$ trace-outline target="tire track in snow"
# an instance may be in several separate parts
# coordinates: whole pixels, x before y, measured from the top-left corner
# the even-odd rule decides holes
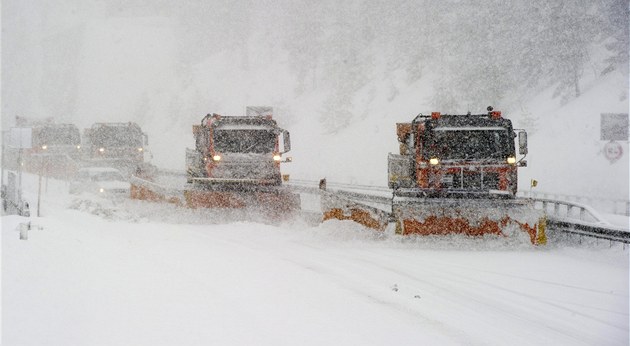
[[[616,293],[612,293],[609,291],[600,290],[592,288],[589,288],[566,284],[559,282],[550,281],[527,277],[487,270],[481,269],[476,267],[466,266],[450,263],[446,263],[434,261],[433,263],[445,267],[458,267],[467,271],[473,271],[482,273],[486,273],[495,275],[505,277],[515,278],[520,280],[533,282],[540,283],[547,285],[557,286],[563,288],[569,288],[577,290],[587,291],[607,295],[613,295],[621,297],[627,296],[622,294]],[[396,257],[395,255],[389,254],[378,253],[374,252],[377,256],[385,256]]]
[[[556,309],[562,310],[574,315],[578,315],[590,320],[627,333],[629,329],[624,325],[617,325],[609,322],[583,313],[577,310],[568,308],[553,301],[529,294],[504,288],[484,280],[479,280],[472,277],[463,277],[462,273],[458,272],[450,276],[441,276],[444,282],[458,282],[461,287],[469,287],[471,283],[492,288],[518,297],[525,298],[536,303],[543,303]],[[515,314],[512,309],[502,308],[505,305],[504,300],[498,300],[490,294],[486,295],[479,295],[479,290],[469,290],[470,296],[460,293],[456,293],[466,300],[470,300],[472,295],[480,296],[484,300],[478,299],[473,299],[483,306],[487,306],[487,301],[494,301],[494,308],[499,311],[515,317],[519,319],[523,319],[522,314]],[[553,325],[538,318],[525,319],[537,328],[551,328],[565,336],[567,336],[579,343],[584,342],[585,336],[574,336],[575,329],[567,330],[550,327]],[[418,278],[392,266],[386,266],[378,262],[371,260],[362,259],[362,261],[375,265],[422,283],[428,282]],[[432,282],[430,284],[438,288],[442,291],[454,292],[443,286],[438,286]],[[591,338],[590,344],[596,344],[602,341]],[[519,309],[519,304],[510,304]],[[605,293],[605,292],[594,290],[598,293]],[[432,270],[437,273],[437,268]],[[512,298],[507,301],[513,301]],[[443,273],[440,269],[439,273]]]
[[[438,320],[433,319],[401,302],[394,299],[388,299],[378,292],[368,291],[358,288],[364,286],[361,280],[350,280],[352,277],[346,269],[346,273],[339,273],[338,261],[333,257],[321,255],[323,248],[305,244],[299,244],[302,249],[290,248],[283,248],[278,252],[272,252],[269,247],[261,246],[261,242],[248,240],[247,244],[241,239],[226,239],[226,232],[221,232],[213,235],[219,235],[222,241],[226,242],[258,252],[273,256],[277,260],[292,264],[296,267],[316,274],[326,278],[326,282],[334,284],[340,288],[368,301],[385,307],[399,313],[405,314],[421,321],[426,325],[439,331],[442,335],[453,339],[453,343],[460,345],[464,344],[471,345],[478,344],[472,341],[472,336],[461,330],[448,325]],[[346,261],[346,266],[360,267],[351,261]],[[214,238],[208,234],[196,233],[203,237]],[[389,287],[382,292],[392,292]],[[291,241],[289,245],[298,244]],[[316,257],[320,261],[312,261]],[[276,246],[278,244],[267,244]],[[308,251],[303,251],[305,247]]]
[[[596,289],[577,286],[546,280],[537,279],[514,275],[507,273],[502,273],[494,271],[486,270],[475,267],[459,265],[459,264],[446,263],[434,261],[433,264],[445,268],[458,268],[465,269],[456,277],[463,278],[462,274],[473,272],[480,273],[487,273],[501,277],[505,277],[540,284],[547,286],[554,286],[560,288],[566,288],[578,291],[597,294],[606,297],[614,296],[622,298],[627,297],[627,295]],[[580,306],[609,313],[627,317],[628,313],[599,308],[599,307],[571,302],[567,301],[563,303]],[[490,285],[498,289],[504,289],[503,287],[490,284],[491,281],[483,280],[478,280],[469,275],[465,278],[479,284]],[[548,299],[541,300],[548,302],[551,304],[556,304],[555,301]],[[374,253],[378,256],[392,256],[392,255],[380,253]],[[530,296],[535,298],[535,296],[524,294],[524,296]],[[521,294],[517,291],[512,292],[516,294]],[[622,328],[624,326],[616,326]],[[569,310],[573,313],[575,311]]]
[[[468,290],[467,295],[459,291],[454,291],[450,288],[453,282],[459,283],[458,287],[469,287],[471,283],[498,290],[525,301],[525,306],[540,304],[544,304],[555,309],[564,311],[623,331],[627,331],[627,329],[562,305],[550,300],[543,299],[537,296],[501,287],[482,280],[478,280],[471,277],[462,277],[462,273],[454,273],[448,276],[443,275],[443,270],[430,269],[436,279],[440,277],[442,284],[437,284],[433,281],[423,280],[396,267],[389,266],[377,261],[365,259],[366,255],[361,258],[343,253],[334,252],[335,260],[332,264],[339,270],[339,257],[345,257],[347,262],[361,261],[382,269],[386,272],[395,273],[424,285],[433,286],[437,292],[449,292],[448,295],[441,295],[443,299],[450,300],[454,307],[460,307],[471,301],[476,302],[479,306],[488,307],[488,302],[493,302],[491,307],[497,312],[527,323],[531,325],[531,330],[550,329],[555,331],[561,336],[577,343],[585,342],[586,335],[579,336],[575,334],[575,328],[557,326],[558,323],[549,323],[549,320],[544,318],[547,314],[548,309],[543,309],[531,318],[527,317],[530,313],[517,313],[523,311],[521,303],[508,303],[518,299],[513,298],[506,300],[493,298],[492,294],[482,295],[478,294],[487,290]],[[329,256],[319,256],[319,259],[330,259],[332,252],[327,248],[308,245],[318,253],[326,252]],[[590,338],[589,343],[594,344],[601,342],[601,340]],[[337,276],[344,277],[354,271],[346,270],[346,274]],[[538,280],[539,283],[548,284],[546,280]],[[303,266],[313,268],[312,263]],[[601,291],[593,290],[597,293],[606,293]],[[375,254],[372,249],[371,254]],[[452,298],[457,296],[459,299]]]

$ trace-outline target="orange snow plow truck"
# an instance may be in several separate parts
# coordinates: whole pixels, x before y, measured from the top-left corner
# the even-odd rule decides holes
[[[392,211],[397,233],[425,235],[459,233],[473,236],[489,234],[503,235],[521,231],[527,233],[533,245],[546,243],[545,231],[546,223],[543,213],[535,209],[531,200],[517,198],[517,168],[526,166],[527,142],[526,131],[518,131],[518,142],[520,159],[516,157],[515,142],[516,134],[509,119],[503,118],[500,112],[488,107],[488,114],[447,115],[434,112],[429,116],[419,115],[410,123],[397,123],[397,133],[400,149],[400,154],[388,154],[389,187],[393,189]]]
[[[281,215],[300,210],[300,194],[293,193],[282,185],[283,179],[280,168],[281,162],[291,162],[290,158],[283,159],[282,155],[290,150],[290,141],[289,132],[280,128],[272,117],[270,107],[247,107],[247,116],[224,116],[217,114],[208,114],[202,119],[201,124],[192,126],[195,140],[195,149],[186,149],[187,182],[184,192],[186,205],[193,208],[203,207],[208,208],[258,208],[275,215]]]
[[[502,117],[501,113],[489,107],[487,114],[448,115],[434,112],[430,115],[418,115],[409,123],[397,123],[397,135],[400,149],[398,154],[388,154],[388,185],[393,195],[386,209],[375,208],[370,198],[354,199],[355,193],[345,196],[322,190],[322,207],[325,219],[349,219],[369,227],[384,230],[390,225],[398,235],[436,235],[461,234],[472,236],[495,235],[527,238],[533,244],[546,244],[544,211],[535,209],[532,200],[517,197],[517,168],[526,166],[527,142],[526,131],[518,130],[519,159],[516,154],[515,141],[517,135],[510,120]]]

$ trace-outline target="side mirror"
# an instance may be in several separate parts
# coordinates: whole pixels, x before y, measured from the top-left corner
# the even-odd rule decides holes
[[[148,146],[148,138],[147,134],[144,134],[143,132],[143,139],[144,143],[143,144],[144,146]]]
[[[527,133],[524,131],[520,131],[518,134],[519,150],[519,154],[523,155],[527,155],[528,151],[527,146]]]
[[[282,132],[284,145],[283,152],[285,153],[290,151],[291,150],[290,135],[288,131],[287,130],[283,130]]]

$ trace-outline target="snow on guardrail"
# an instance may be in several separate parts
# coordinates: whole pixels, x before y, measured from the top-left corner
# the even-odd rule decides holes
[[[519,192],[519,198],[531,198],[539,209],[544,209],[549,218],[548,226],[554,229],[568,233],[576,234],[630,244],[630,229],[611,224],[600,212],[591,206],[583,203],[552,198],[538,198],[531,196],[523,196],[523,193]],[[330,182],[326,182],[326,187],[328,191],[334,192],[356,201],[360,201],[372,207],[387,211],[387,207],[391,201],[392,190],[386,187]],[[291,187],[295,192],[313,195],[319,195],[319,181],[292,179],[284,184]],[[173,194],[175,191],[164,191],[165,194]],[[179,175],[174,172],[170,172],[171,175]],[[143,180],[144,184],[149,183]]]

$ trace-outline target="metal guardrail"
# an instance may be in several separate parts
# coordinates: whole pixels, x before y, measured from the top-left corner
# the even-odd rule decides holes
[[[568,201],[543,198],[531,198],[534,200],[537,207],[543,210],[549,215],[560,218],[571,219],[599,224],[607,224],[603,217],[594,209],[592,207],[582,204]]]
[[[531,198],[535,201],[535,205],[545,211],[548,216],[548,228],[572,234],[608,240],[612,242],[620,242],[626,244],[630,244],[630,229],[614,226],[605,221],[603,217],[595,210],[591,207],[580,203],[542,198]]]
[[[367,185],[351,184],[331,182],[326,182],[327,188],[331,190],[350,191],[361,193],[365,195],[374,196],[378,196],[391,198],[392,190],[387,187],[381,186],[371,186]],[[310,188],[319,189],[319,182],[315,181],[295,179],[290,179],[286,184],[290,186],[297,187]]]
[[[596,207],[597,209],[614,214],[630,216],[630,200],[620,199],[608,199],[599,197],[554,193],[534,191],[518,191],[517,195],[520,197],[529,198],[540,199],[559,200],[577,203],[580,203]]]
[[[630,233],[628,230],[609,228],[611,227],[604,227],[595,225],[581,224],[579,223],[554,219],[550,219],[548,222],[548,226],[552,229],[559,230],[567,233],[607,240],[613,242],[620,242],[626,244],[630,244]]]
[[[391,212],[392,190],[385,187],[379,187],[363,185],[357,185],[326,182],[326,191],[336,194],[341,197],[358,202],[369,204],[370,207],[375,207],[387,212]],[[291,180],[287,185],[296,192],[314,194],[320,194],[319,182],[303,180]]]

